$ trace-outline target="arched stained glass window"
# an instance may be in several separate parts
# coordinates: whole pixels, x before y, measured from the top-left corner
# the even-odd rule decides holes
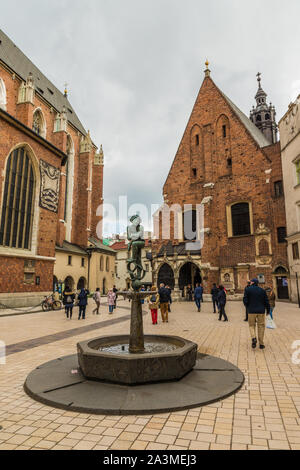
[[[27,249],[31,249],[31,240],[34,210],[35,176],[31,159],[25,148],[21,147],[12,152],[9,157],[7,163],[4,187],[0,232],[0,245],[14,248]]]

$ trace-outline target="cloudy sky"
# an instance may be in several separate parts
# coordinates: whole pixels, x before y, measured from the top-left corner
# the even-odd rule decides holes
[[[162,187],[166,178],[203,79],[204,62],[208,57],[213,80],[248,116],[257,89],[256,72],[262,72],[262,86],[268,94],[268,98],[276,107],[278,120],[283,115],[288,105],[300,92],[300,4],[299,0],[209,0],[57,0],[8,0],[1,0],[1,28],[62,92],[66,81],[69,85],[69,98],[86,129],[90,129],[93,140],[98,145],[102,144],[105,152],[104,200],[117,206],[119,195],[128,195],[128,205],[136,203],[145,204],[150,209],[151,204],[160,204],[162,200]]]

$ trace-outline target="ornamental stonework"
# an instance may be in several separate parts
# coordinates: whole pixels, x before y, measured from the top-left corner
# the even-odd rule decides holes
[[[40,159],[40,174],[41,178],[40,197],[40,207],[41,207],[50,211],[57,213],[58,209],[59,195],[60,175],[60,171],[55,167]]]

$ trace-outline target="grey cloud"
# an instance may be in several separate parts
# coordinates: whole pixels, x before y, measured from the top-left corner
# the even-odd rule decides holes
[[[161,202],[162,188],[183,133],[203,78],[204,63],[207,57],[211,63],[212,77],[220,88],[248,115],[257,89],[256,72],[262,72],[262,84],[270,100],[276,106],[278,119],[282,116],[291,100],[300,92],[299,31],[300,3],[296,0],[283,1],[279,0],[253,0],[249,2],[237,0],[154,0],[150,1],[140,0],[54,0],[50,2],[10,0],[1,11],[2,28],[59,88],[63,89],[65,81],[69,83],[69,97],[84,126],[89,129],[96,144],[102,144],[105,152],[105,176],[104,201],[116,204],[119,194],[128,194],[129,203],[140,202],[148,205]]]

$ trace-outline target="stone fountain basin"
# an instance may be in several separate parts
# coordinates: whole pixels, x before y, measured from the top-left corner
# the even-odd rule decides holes
[[[89,379],[106,381],[114,383],[133,385],[174,380],[179,380],[192,370],[196,363],[197,355],[197,344],[180,337],[159,335],[144,335],[145,343],[162,343],[176,347],[171,351],[131,354],[102,351],[98,348],[115,346],[129,343],[129,335],[118,335],[111,336],[101,337],[91,340],[81,342],[77,344],[78,357],[79,365],[84,376]]]

